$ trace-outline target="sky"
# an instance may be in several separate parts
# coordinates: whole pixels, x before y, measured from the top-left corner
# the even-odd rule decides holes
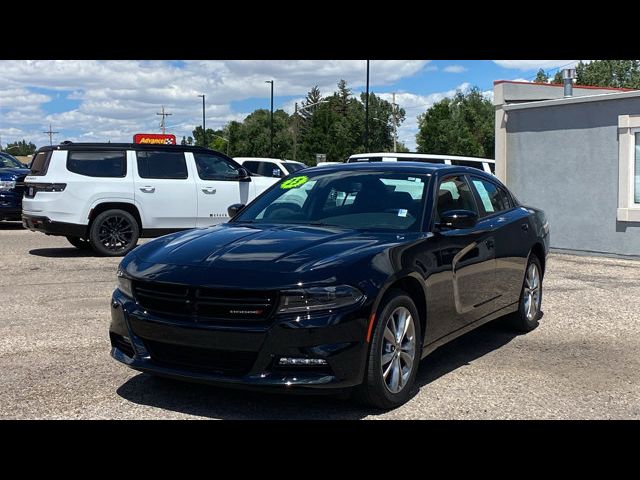
[[[77,142],[130,142],[134,133],[160,133],[160,108],[171,114],[166,120],[167,132],[175,134],[179,140],[202,122],[202,99],[197,95],[206,94],[206,128],[220,128],[233,119],[240,121],[257,108],[270,108],[270,85],[264,81],[274,80],[274,108],[293,113],[295,102],[300,102],[311,88],[317,84],[323,95],[332,95],[339,79],[345,79],[355,95],[365,90],[367,63],[363,60],[306,60],[144,61],[130,60],[110,61],[68,60],[24,61],[0,61],[0,144],[4,147],[8,143],[24,139],[39,146],[49,144],[48,129],[59,132],[53,138],[53,144],[66,140]],[[371,60],[370,65],[370,91],[390,101],[394,91],[398,105],[406,110],[406,119],[398,130],[398,137],[411,151],[416,149],[417,117],[437,101],[477,86],[488,98],[492,97],[494,80],[532,81],[540,67],[553,74],[559,67],[575,64],[576,60]]]

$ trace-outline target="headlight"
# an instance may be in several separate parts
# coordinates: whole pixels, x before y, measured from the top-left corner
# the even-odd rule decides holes
[[[124,294],[131,298],[133,298],[132,288],[132,284],[131,279],[127,278],[122,270],[118,268],[117,275],[117,288]]]
[[[0,181],[0,191],[7,191],[15,189],[16,183],[15,181]]]
[[[302,313],[339,308],[354,305],[361,301],[364,295],[356,288],[346,285],[336,285],[338,286],[320,287],[313,287],[296,290],[282,291],[278,311],[278,313]]]

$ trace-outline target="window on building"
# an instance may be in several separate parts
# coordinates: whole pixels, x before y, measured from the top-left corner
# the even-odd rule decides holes
[[[635,159],[634,165],[635,180],[634,183],[634,203],[640,204],[640,132],[636,132],[634,136],[635,136],[634,161]]]
[[[640,115],[619,115],[618,120],[618,143],[619,147],[618,156],[618,205],[616,217],[618,221],[629,222],[640,222]]]

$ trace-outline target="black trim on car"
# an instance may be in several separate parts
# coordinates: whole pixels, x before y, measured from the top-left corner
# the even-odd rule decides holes
[[[28,215],[23,213],[22,218],[23,226],[32,231],[41,232],[48,235],[61,236],[86,237],[88,226],[63,222],[54,221],[45,216],[36,216]]]

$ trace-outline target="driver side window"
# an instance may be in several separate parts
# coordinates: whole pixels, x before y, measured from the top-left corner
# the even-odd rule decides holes
[[[464,176],[455,176],[446,178],[441,181],[438,191],[437,202],[437,215],[439,219],[443,213],[452,210],[469,210],[477,213],[476,207],[472,192]]]
[[[237,168],[224,158],[211,154],[193,153],[197,169],[198,175],[202,180],[238,180],[239,174]]]

